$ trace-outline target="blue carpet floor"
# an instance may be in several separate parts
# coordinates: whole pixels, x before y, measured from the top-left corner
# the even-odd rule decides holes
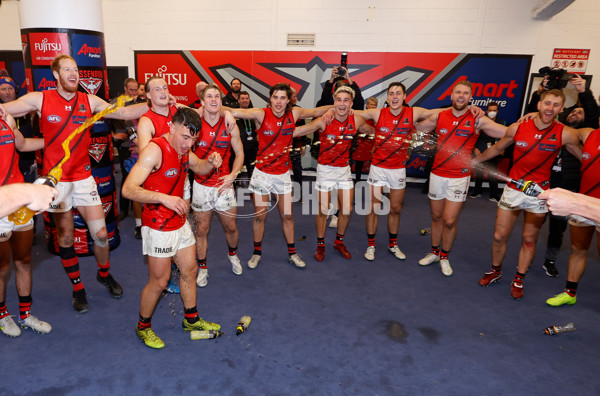
[[[525,281],[525,297],[518,302],[509,297],[520,241],[520,221],[514,230],[504,264],[504,279],[485,289],[476,282],[490,266],[490,249],[496,205],[484,198],[468,199],[461,215],[457,240],[450,256],[455,275],[445,278],[436,264],[422,268],[416,263],[430,248],[429,236],[419,236],[419,230],[430,225],[428,198],[420,193],[420,186],[408,186],[398,243],[408,258],[399,262],[386,251],[387,235],[384,218],[380,221],[375,262],[368,262],[362,257],[366,246],[364,216],[353,215],[345,241],[354,258],[346,260],[331,248],[336,232],[328,228],[326,261],[317,264],[312,257],[316,244],[313,215],[301,215],[302,204],[294,203],[297,249],[307,262],[305,271],[289,265],[278,213],[269,214],[263,248],[263,259],[255,271],[245,266],[252,252],[251,219],[239,218],[240,239],[239,254],[245,267],[242,277],[232,274],[222,229],[215,219],[209,240],[209,286],[198,290],[198,310],[203,318],[221,323],[226,335],[215,340],[192,341],[181,328],[183,313],[179,295],[165,295],[153,316],[153,328],[167,345],[162,351],[145,347],[135,336],[140,293],[148,277],[141,251],[141,242],[133,238],[133,218],[121,222],[122,245],[111,254],[112,272],[126,291],[121,299],[113,299],[95,279],[96,268],[93,258],[81,258],[82,278],[88,292],[89,313],[77,314],[71,307],[71,287],[57,257],[48,254],[42,242],[34,246],[34,315],[53,324],[53,332],[45,336],[26,330],[19,338],[0,337],[2,352],[0,395],[170,395],[174,394],[255,395],[449,395],[481,394],[508,395],[600,394],[600,351],[597,345],[600,334],[600,289],[596,287],[600,274],[598,255],[593,246],[589,254],[588,269],[580,286],[576,305],[551,309],[544,300],[563,290],[570,244],[567,232],[558,264],[559,278],[548,278],[541,267],[548,225],[544,225],[535,261]],[[577,332],[553,336],[543,335],[545,326],[575,322]],[[7,305],[13,314],[19,312],[13,274],[7,295]],[[235,326],[242,315],[250,315],[253,320],[247,332],[236,337]],[[44,231],[39,227],[36,238],[41,242]]]

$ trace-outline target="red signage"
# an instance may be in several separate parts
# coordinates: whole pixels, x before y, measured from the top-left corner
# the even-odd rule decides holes
[[[559,68],[567,70],[567,72],[581,74],[585,74],[587,64],[589,57],[590,49],[573,49],[555,48],[551,64],[553,68]]]
[[[32,65],[37,66],[46,66],[50,65],[53,59],[60,54],[69,54],[68,33],[29,33],[30,43],[29,42],[31,53]]]

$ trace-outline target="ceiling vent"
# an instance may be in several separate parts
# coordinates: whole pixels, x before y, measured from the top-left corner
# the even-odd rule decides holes
[[[287,34],[287,46],[302,46],[306,47],[308,46],[315,47],[315,34]]]

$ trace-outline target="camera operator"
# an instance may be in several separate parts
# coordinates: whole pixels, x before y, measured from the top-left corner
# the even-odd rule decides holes
[[[352,108],[355,110],[364,110],[364,100],[359,87],[351,78],[347,68],[342,66],[337,66],[333,68],[331,76],[329,80],[324,83],[321,99],[317,103],[317,107],[328,105],[333,105],[333,94],[338,87],[346,85],[351,87],[355,92],[355,97]]]
[[[591,91],[585,88],[586,82],[580,75],[567,74],[565,70],[559,69],[551,69],[546,67],[539,70],[547,73],[537,91],[533,93],[531,101],[528,106],[528,110],[537,106],[541,92],[556,87],[563,89],[569,81],[578,92],[578,104],[565,110],[558,117],[560,121],[569,126],[577,129],[586,127],[599,128],[598,119],[600,112]],[[561,150],[552,168],[550,183],[551,188],[560,187],[575,192],[579,192],[581,177],[581,164],[578,159],[565,150]],[[550,213],[549,232],[543,267],[547,275],[553,277],[559,276],[555,263],[562,244],[563,235],[567,226],[567,218]]]

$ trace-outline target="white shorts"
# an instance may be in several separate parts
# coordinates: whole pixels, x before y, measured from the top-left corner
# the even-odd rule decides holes
[[[268,195],[271,193],[280,194],[287,194],[292,192],[292,183],[289,171],[278,175],[269,174],[261,171],[255,167],[253,171],[249,187],[249,190],[253,193],[259,195]]]
[[[102,204],[94,178],[91,176],[82,180],[71,182],[59,182],[56,187],[59,192],[57,197],[51,204],[47,211],[59,213],[70,211],[73,207],[86,206],[93,206]]]
[[[547,213],[548,209],[545,201],[537,198],[529,196],[522,192],[511,188],[509,186],[505,186],[501,199],[497,206],[500,208],[507,210],[524,210],[531,213]]]
[[[191,204],[192,210],[203,212],[215,209],[216,210],[222,212],[228,211],[236,206],[236,201],[233,188],[229,188],[220,193],[218,187],[208,187],[194,181],[193,186],[193,199]]]
[[[596,231],[600,232],[600,225],[599,225],[592,221],[584,217],[577,215],[569,215],[568,218],[568,224],[577,227],[585,227],[594,226],[596,229]]]
[[[429,200],[439,200],[446,199],[453,202],[465,202],[470,180],[470,176],[459,178],[449,178],[438,176],[432,173],[431,172],[429,186]]]
[[[345,190],[354,188],[354,184],[351,175],[350,166],[339,167],[317,164],[317,174],[315,188],[318,191],[329,192],[334,189]]]
[[[383,168],[371,165],[369,175],[367,181],[370,185],[376,186],[387,187],[391,189],[405,189],[406,185],[406,168],[395,169],[391,169]]]
[[[185,180],[184,184],[184,188],[183,199],[186,200],[190,199],[191,197],[191,186],[189,177],[186,177]]]
[[[13,231],[18,232],[28,231],[33,229],[33,218],[28,221],[27,223],[19,225],[15,225],[13,222],[8,220],[8,216],[0,218],[0,242],[5,242],[9,240],[11,236]]]
[[[188,221],[186,219],[186,223],[179,229],[172,231],[160,231],[152,229],[147,226],[142,226],[141,230],[142,236],[142,242],[143,254],[149,256],[162,258],[167,257],[174,257],[178,250],[180,250],[196,244],[196,241]]]

